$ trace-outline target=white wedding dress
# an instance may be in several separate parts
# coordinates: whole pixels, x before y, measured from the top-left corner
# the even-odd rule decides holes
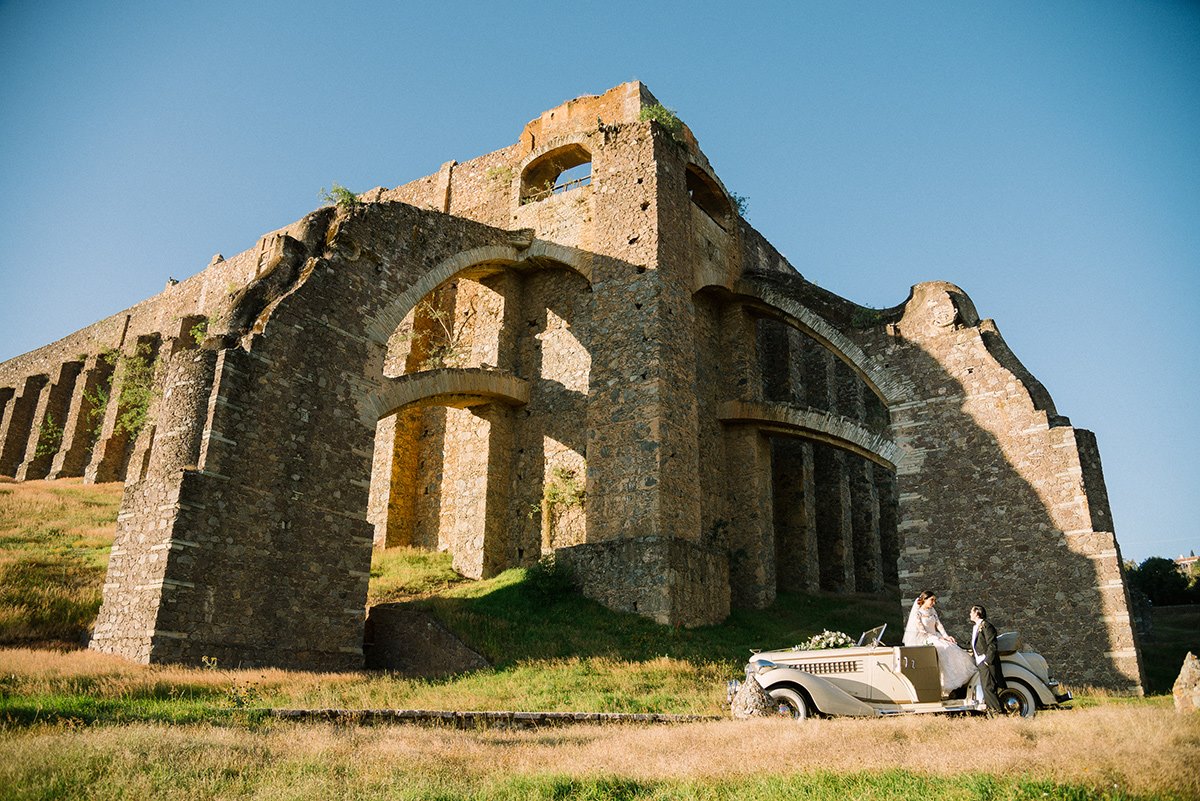
[[[977,669],[973,658],[963,649],[951,641],[935,609],[923,609],[914,604],[910,613],[903,640],[903,645],[934,645],[938,650],[941,686],[944,695],[964,685],[975,673]]]

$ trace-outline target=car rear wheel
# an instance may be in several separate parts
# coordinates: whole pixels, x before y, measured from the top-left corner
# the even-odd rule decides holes
[[[1011,681],[1006,688],[998,691],[1002,713],[1007,716],[1027,718],[1033,718],[1037,712],[1036,701],[1031,690],[1023,684]]]
[[[805,697],[798,691],[789,687],[777,687],[769,689],[768,693],[776,703],[777,714],[782,717],[786,717],[798,720],[805,720],[809,715],[809,709]]]

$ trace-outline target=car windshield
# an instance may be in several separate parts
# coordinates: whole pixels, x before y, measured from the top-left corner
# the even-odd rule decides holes
[[[886,624],[873,628],[862,633],[858,639],[857,646],[862,647],[875,647],[883,644],[882,637],[888,624]]]

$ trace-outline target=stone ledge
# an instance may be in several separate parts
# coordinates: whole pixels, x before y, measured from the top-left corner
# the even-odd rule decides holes
[[[446,726],[459,729],[492,728],[534,728],[584,724],[674,724],[717,721],[724,718],[710,715],[685,715],[654,713],[582,713],[560,712],[473,711],[467,712],[426,710],[377,709],[268,709],[268,713],[275,718],[300,722],[329,722],[363,724],[408,724]]]
[[[776,402],[731,400],[720,403],[716,417],[724,423],[745,423],[795,433],[856,454],[894,471],[902,453],[901,447],[884,434],[872,432],[856,421],[817,409]]]
[[[506,370],[473,367],[469,368],[443,368],[415,373],[391,379],[386,385],[360,403],[360,418],[373,426],[377,420],[409,404],[443,405],[461,408],[492,402],[516,406],[528,403],[531,391],[529,382]]]

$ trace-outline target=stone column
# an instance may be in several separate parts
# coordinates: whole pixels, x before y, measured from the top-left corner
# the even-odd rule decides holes
[[[420,449],[421,407],[410,406],[379,422],[376,438],[376,474],[372,479],[372,494],[371,506],[375,527],[375,547],[380,548],[414,545],[416,507],[417,477]]]
[[[367,519],[374,527],[374,548],[387,548],[388,515],[391,500],[392,466],[395,443],[396,414],[393,414],[382,418],[377,422],[373,453],[372,470],[368,502]]]
[[[84,473],[85,483],[105,483],[124,479],[128,446],[128,434],[118,427],[118,421],[121,409],[119,401],[125,381],[125,371],[114,368],[109,391],[108,401],[92,451],[91,459]]]
[[[503,535],[506,519],[512,432],[511,411],[497,404],[488,404],[466,409],[448,408],[446,443],[443,465],[440,545],[453,553],[455,570],[470,578],[487,578],[498,573],[504,562]]]
[[[179,355],[181,360],[186,358],[185,354],[196,349],[193,339],[180,336],[168,338],[161,343],[152,356],[154,397],[150,402],[150,408],[147,413],[145,423],[138,433],[131,447],[126,474],[127,481],[132,473],[133,480],[140,480],[145,476],[154,447],[159,426],[159,408],[163,406],[164,397],[173,390],[167,382],[167,368],[173,356]],[[203,387],[196,387],[189,381],[187,387],[206,401],[207,397]],[[191,466],[197,464],[193,459]]]
[[[813,445],[815,512],[821,590],[848,592],[855,589],[852,504],[849,478],[846,468],[846,454],[829,446],[818,443]],[[843,384],[839,380],[838,360],[824,348],[810,340],[804,352],[805,400],[810,407],[838,414],[841,406],[845,405]]]
[[[762,394],[767,401],[787,402],[791,400],[790,371],[789,329],[781,323],[772,319],[760,318],[757,322],[757,345],[759,368],[762,378]]]
[[[787,402],[804,405],[806,392],[804,371],[805,363],[803,354],[804,342],[807,338],[803,333],[789,326],[787,333],[788,361],[786,365],[787,395],[785,399]]]
[[[875,464],[868,460],[851,454],[845,454],[851,498],[855,585],[858,592],[880,592],[884,587],[881,542],[879,498],[875,480]]]
[[[33,420],[24,460],[17,470],[16,480],[32,480],[46,477],[54,459],[61,450],[64,437],[64,424],[68,415],[68,408],[79,374],[83,367],[83,362],[73,361],[62,364],[54,381],[43,388]]]
[[[821,346],[813,340],[805,338],[800,356],[803,364],[804,380],[804,390],[801,401],[812,408],[828,412],[833,410],[831,379],[830,373],[832,356]]]
[[[10,410],[9,407],[12,401],[15,391],[12,387],[4,387],[0,389],[0,430],[2,430]]]
[[[849,592],[856,589],[850,483],[846,465],[847,456],[844,452],[823,444],[814,444],[814,462],[817,527],[821,589],[836,592]]]
[[[778,590],[790,592],[817,592],[820,588],[820,581],[813,471],[813,446],[811,442],[792,437],[779,437],[771,439],[773,486],[775,546]]]
[[[725,443],[729,480],[729,532],[731,605],[759,609],[769,605],[776,599],[776,573],[772,488],[771,451],[769,441],[754,426],[732,425],[725,429]]]
[[[879,499],[875,484],[874,465],[870,461],[852,454],[844,454],[843,458],[850,492],[851,520],[855,589],[860,592],[877,592],[883,589],[879,518]],[[869,392],[860,378],[840,360],[835,363],[838,391],[837,408],[839,413],[864,425],[868,423],[866,396]]]
[[[110,385],[114,364],[100,355],[91,355],[84,361],[81,375],[75,383],[63,424],[63,439],[60,449],[53,459],[47,478],[53,479],[83,475],[89,459],[96,423],[95,417],[100,414],[93,405],[100,388]]]
[[[726,349],[729,389],[730,395],[739,399],[755,401],[763,400],[763,380],[758,352],[759,344],[756,319],[743,304],[732,304],[724,309],[721,320],[722,344]]]
[[[510,407],[494,403],[474,408],[475,414],[489,423],[484,527],[482,548],[481,574],[486,577],[497,575],[507,567],[508,539],[507,535],[508,505],[510,496],[512,455],[514,438],[514,410]]]
[[[197,591],[197,581],[190,572],[180,580],[171,578],[171,572],[202,558],[210,546],[193,536],[176,537],[179,517],[190,515],[210,520],[215,510],[181,500],[182,482],[196,478],[211,393],[217,372],[218,353],[206,350],[178,353],[166,366],[163,391],[155,409],[160,442],[149,456],[142,480],[127,484],[110,559],[102,603],[89,648],[144,662],[165,651],[169,657],[175,644],[184,642],[194,633],[188,627],[164,625],[164,610],[186,615],[204,609],[212,623],[210,608],[216,596]],[[226,602],[240,595],[239,589],[224,593]],[[199,572],[211,581],[214,572],[210,568]],[[235,531],[223,531],[222,541]],[[230,616],[229,624],[238,620]]]
[[[11,402],[9,411],[0,425],[0,475],[14,476],[24,457],[28,444],[35,412],[43,389],[48,382],[48,376],[41,374],[27,377],[20,394]]]
[[[880,549],[883,581],[885,585],[899,586],[898,565],[900,546],[898,527],[898,500],[896,476],[894,472],[880,465],[873,465],[874,481],[878,500],[879,516]]]

